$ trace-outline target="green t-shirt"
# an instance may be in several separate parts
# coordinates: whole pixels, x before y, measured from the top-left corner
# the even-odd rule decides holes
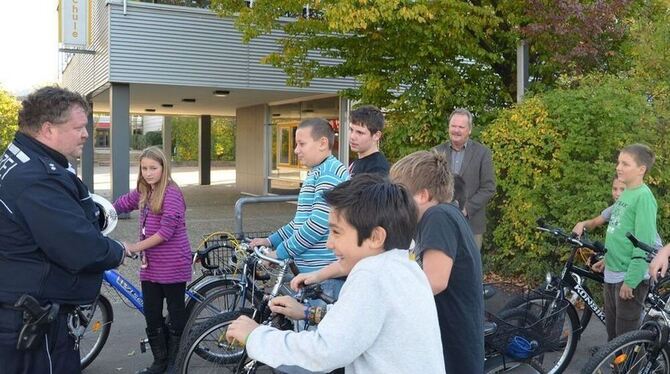
[[[605,244],[608,251],[605,256],[605,264],[607,269],[616,272],[625,272],[624,283],[635,289],[644,278],[648,268],[646,261],[646,253],[640,249],[634,247],[630,241],[625,236],[627,232],[632,232],[640,241],[653,246],[657,230],[656,225],[657,203],[651,191],[645,183],[640,186],[630,189],[625,189],[615,204],[607,229]]]

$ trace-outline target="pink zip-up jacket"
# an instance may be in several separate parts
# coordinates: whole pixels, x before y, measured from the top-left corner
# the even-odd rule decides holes
[[[166,284],[186,282],[191,281],[191,251],[186,228],[185,219],[186,207],[182,192],[176,184],[169,184],[166,190],[161,213],[155,215],[148,206],[141,210],[138,222],[139,223],[140,241],[157,233],[165,240],[161,244],[145,250],[148,267],[140,270],[140,280]],[[136,189],[116,199],[113,205],[118,213],[126,213],[139,209],[140,194]]]

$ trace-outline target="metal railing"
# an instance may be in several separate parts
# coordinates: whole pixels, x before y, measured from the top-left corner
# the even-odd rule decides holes
[[[297,201],[299,195],[288,195],[284,196],[265,196],[245,197],[241,198],[236,201],[234,209],[235,219],[235,235],[240,236],[244,234],[243,225],[243,206],[247,204],[271,203],[278,202],[284,202]]]

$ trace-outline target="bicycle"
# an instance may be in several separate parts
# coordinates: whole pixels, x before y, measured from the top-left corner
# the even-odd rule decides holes
[[[564,299],[570,301],[570,305],[567,310],[564,329],[561,339],[561,343],[554,352],[548,352],[538,358],[550,374],[561,373],[566,369],[570,362],[582,333],[590,322],[592,315],[596,316],[601,323],[605,324],[605,316],[603,310],[594,299],[593,293],[586,284],[586,280],[603,283],[603,274],[594,272],[588,268],[584,268],[576,264],[576,258],[578,251],[582,248],[586,248],[594,252],[598,256],[603,255],[606,251],[602,244],[597,242],[592,242],[585,236],[580,238],[559,228],[548,225],[540,218],[537,229],[549,234],[556,239],[557,245],[566,244],[571,247],[570,253],[559,275],[547,273],[545,284],[537,289],[540,291],[535,300],[514,300],[510,302],[509,307],[518,306],[522,303],[533,303],[540,312],[553,300]],[[670,296],[670,283],[666,277],[659,282],[658,286],[644,304],[649,308],[654,302],[653,298],[657,295],[666,299]],[[575,305],[578,299],[583,301],[584,308],[580,316]]]
[[[652,286],[650,291],[651,299],[648,297],[651,307],[639,329],[621,335],[599,349],[589,362],[583,367],[582,373],[640,373],[644,374],[655,373],[670,373],[670,344],[669,340],[670,332],[670,312],[666,308],[668,300],[656,291],[658,284]],[[656,250],[650,246],[641,242],[631,234],[627,232],[627,236],[634,246],[646,252],[648,263],[656,254]]]
[[[521,300],[534,301],[543,295],[536,290],[527,290],[516,285],[501,283],[501,284],[484,284],[485,314],[484,328],[485,352],[484,373],[547,373],[538,358],[547,352],[555,350],[562,332],[563,321],[566,316],[567,309],[570,304],[567,300],[561,299],[553,301],[538,313],[537,309],[532,307],[533,303],[522,303],[518,306],[510,305],[509,300]],[[495,298],[501,294],[505,296]]]
[[[194,306],[185,325],[184,331],[190,331],[198,324],[214,316],[251,305],[258,304],[264,295],[262,282],[268,282],[271,278],[267,270],[255,263],[253,271],[246,264],[247,255],[250,251],[248,240],[241,242],[228,234],[221,237],[218,243],[199,252],[202,266],[207,269],[217,268],[222,261],[210,261],[213,253],[221,252],[221,248],[225,248],[224,252],[231,255],[224,261],[229,264],[234,264],[234,271],[227,271],[226,278],[231,282],[221,287],[208,291],[206,298]],[[188,334],[183,334],[182,341],[186,338]]]
[[[68,326],[71,334],[75,339],[76,345],[80,350],[81,360],[81,369],[85,368],[92,363],[102,350],[109,336],[113,319],[113,311],[112,304],[106,296],[100,293],[93,304],[77,306],[68,317]],[[226,268],[221,265],[220,259],[228,255],[221,253],[229,248],[215,245],[206,246],[204,250],[196,251],[194,255],[194,262],[202,262],[208,265],[203,267],[202,274],[187,286],[185,294],[186,304],[186,316],[190,315],[198,304],[204,302],[208,293],[215,289],[227,289],[234,281],[227,276]],[[106,270],[103,275],[103,283],[117,293],[128,307],[135,309],[144,314],[142,292],[116,270]],[[141,341],[141,352],[146,352],[146,339]]]
[[[218,372],[223,369],[227,369],[237,373],[254,373],[261,363],[248,359],[246,352],[242,347],[228,343],[225,339],[225,333],[228,325],[242,315],[246,315],[258,322],[282,329],[293,329],[294,325],[291,321],[279,315],[272,315],[268,306],[268,300],[280,294],[286,294],[295,296],[285,284],[284,279],[289,269],[296,275],[298,270],[292,260],[280,260],[269,257],[264,254],[265,247],[257,247],[251,250],[246,245],[242,246],[251,252],[244,261],[242,280],[250,283],[240,284],[242,294],[250,291],[254,296],[251,308],[242,308],[216,315],[195,326],[185,343],[181,345],[175,364],[178,373],[199,372]],[[256,288],[253,279],[257,266],[260,260],[275,264],[277,268],[271,290],[267,295],[262,293]],[[318,297],[330,304],[335,301],[323,294],[315,287],[316,291],[302,294],[310,298]]]

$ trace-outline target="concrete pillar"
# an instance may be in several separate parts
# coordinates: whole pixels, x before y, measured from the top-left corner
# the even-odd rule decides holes
[[[89,189],[90,192],[94,192],[94,131],[93,108],[93,103],[89,101],[90,110],[91,110],[88,116],[88,122],[86,126],[86,129],[89,136],[84,144],[81,159],[81,172],[82,180]]]
[[[130,99],[129,84],[112,83],[110,89],[110,122],[111,126],[110,149],[111,193],[112,201],[129,191],[130,141]]]
[[[272,131],[273,129],[271,111],[269,105],[264,105],[263,134],[263,143],[262,147],[263,155],[263,184],[262,193],[265,195],[270,193],[270,181],[269,176],[271,175],[272,161]]]
[[[265,152],[261,152],[259,141],[264,138],[266,128],[268,109],[266,104],[248,107],[236,108],[236,141],[235,152],[236,186],[242,192],[259,195],[265,192],[263,187],[267,181],[267,175],[264,175]]]
[[[199,123],[199,155],[198,160],[200,185],[211,185],[211,128],[212,120],[211,115],[201,115]]]
[[[172,120],[171,122],[172,117],[168,116],[165,116],[163,121],[162,134],[162,138],[163,150],[168,160],[171,160],[173,155],[172,154]]]
[[[524,40],[520,40],[517,46],[517,102],[521,102],[528,84],[529,76],[529,48],[528,43]]]
[[[348,127],[349,123],[349,113],[351,109],[351,101],[348,99],[343,97],[339,97],[339,120],[340,122],[338,139],[339,143],[339,150],[333,150],[339,152],[339,159],[342,164],[346,166],[349,164],[349,147],[348,145],[349,131]]]

